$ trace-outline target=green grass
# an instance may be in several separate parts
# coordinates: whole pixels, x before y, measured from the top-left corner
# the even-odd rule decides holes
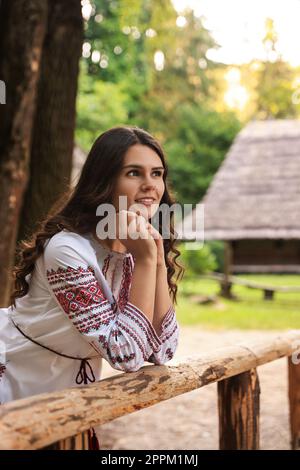
[[[178,296],[178,303],[176,309],[177,317],[181,325],[198,325],[209,328],[218,329],[300,329],[300,293],[275,293],[274,300],[270,301],[263,300],[263,291],[236,285],[232,291],[239,300],[227,300],[219,296],[217,302],[205,305],[200,305],[190,300],[189,295],[210,295],[219,293],[219,285],[216,281],[196,278],[185,278],[179,283]],[[300,275],[240,275],[241,278],[255,281],[266,285],[300,286]]]

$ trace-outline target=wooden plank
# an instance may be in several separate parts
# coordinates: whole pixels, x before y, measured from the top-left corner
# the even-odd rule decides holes
[[[247,280],[236,276],[229,276],[227,281],[233,284],[243,285],[247,287],[262,290],[275,291],[282,292],[300,292],[300,286],[274,286],[262,284],[252,281]],[[224,281],[225,277],[223,273],[213,273],[211,274],[203,275],[199,277],[201,277],[218,281]]]
[[[300,352],[299,354],[288,358],[288,367],[289,389],[289,403],[290,419],[291,441],[291,448],[294,450],[300,450]],[[298,352],[299,350],[300,342],[298,342]]]
[[[278,358],[291,355],[296,350],[300,340],[300,331],[295,330],[260,342],[242,344],[218,349],[211,353],[203,354],[199,357],[188,357],[185,361],[178,363],[173,359],[172,365],[152,366],[146,366],[134,373],[123,373],[88,386],[76,387],[54,392],[42,394],[1,405],[0,410],[0,449],[39,449],[60,440],[77,434],[91,427],[106,423],[116,418],[147,407],[171,398],[207,385],[242,373]]]
[[[218,383],[218,398],[219,420],[219,440],[220,450],[259,450],[259,396],[260,392],[259,381],[256,369],[251,370],[222,381]]]

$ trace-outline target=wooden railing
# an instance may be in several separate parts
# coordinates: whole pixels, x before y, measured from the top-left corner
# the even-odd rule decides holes
[[[226,275],[223,273],[216,273],[218,272],[199,276],[202,278],[215,280],[219,282],[221,287],[221,294],[225,293],[225,297],[227,297],[233,285],[240,285],[252,289],[262,290],[264,294],[264,300],[273,300],[275,292],[288,293],[300,293],[300,286],[282,286],[268,285],[247,279],[242,278],[237,276],[230,275]]]
[[[181,363],[159,366],[145,366],[137,372],[117,375],[100,381],[96,384],[38,395],[0,405],[0,449],[40,449],[53,443],[79,433],[93,426],[104,424],[116,418],[150,406],[214,382],[218,382],[219,434],[220,449],[259,449],[259,397],[260,393],[257,367],[261,365],[285,356],[288,357],[288,368],[291,438],[291,448],[300,450],[300,330],[285,332],[277,337],[258,343],[240,344],[216,350],[212,353],[190,358]]]

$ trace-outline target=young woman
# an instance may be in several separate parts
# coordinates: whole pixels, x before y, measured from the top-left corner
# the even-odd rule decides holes
[[[161,222],[157,231],[151,223],[151,219],[163,203],[170,207],[174,203],[167,186],[167,166],[161,145],[144,130],[134,127],[117,127],[104,132],[95,142],[88,156],[76,187],[61,198],[29,242],[23,242],[19,255],[19,263],[14,271],[15,285],[10,307],[1,310],[1,328],[0,339],[5,346],[5,358],[0,369],[0,403],[38,394],[86,384],[100,379],[102,357],[114,368],[126,372],[138,371],[146,361],[162,365],[173,357],[178,343],[178,327],[174,307],[177,290],[176,282],[182,276],[183,270],[176,260],[180,253],[175,247],[173,220],[171,216],[170,238],[161,238]],[[116,237],[99,237],[99,222],[105,218],[97,215],[99,208],[110,203],[116,212]],[[60,444],[61,448],[77,448],[94,449],[99,446],[94,428]],[[120,196],[127,196],[127,209],[120,207]],[[132,206],[137,210],[126,210]]]

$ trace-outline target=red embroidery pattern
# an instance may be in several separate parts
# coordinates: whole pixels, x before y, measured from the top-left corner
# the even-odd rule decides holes
[[[126,324],[120,321],[117,321],[117,325],[125,332],[134,339],[134,340],[136,344],[140,350],[144,359],[144,361],[147,356],[146,349],[144,343],[138,333],[131,328],[129,324]]]
[[[137,308],[132,304],[129,303],[123,313],[136,325],[138,330],[142,330],[146,338],[149,343],[152,350],[156,352],[160,350],[160,342],[152,325],[145,316],[141,314]]]
[[[172,336],[178,331],[178,327],[177,323],[176,323],[172,330],[162,338],[162,343],[164,343]]]
[[[129,290],[132,276],[132,266],[131,261],[129,257],[125,257],[123,261],[123,268],[121,285],[119,293],[118,300],[119,310],[123,311],[128,301],[129,294]]]
[[[162,325],[163,329],[167,329],[174,320],[175,315],[175,311],[173,306],[171,306],[165,315],[165,316],[163,320]]]
[[[162,325],[162,332],[160,336],[160,339],[163,345],[178,329],[178,325],[176,320],[175,311],[173,306],[171,306],[167,312],[163,320]]]
[[[102,270],[103,274],[105,277],[106,278],[107,271],[108,271],[109,264],[111,257],[111,256],[109,253],[106,258],[104,260]]]
[[[55,284],[62,280],[64,280],[66,275],[68,275],[68,279],[69,281],[74,280],[76,280],[81,277],[84,277],[87,272],[94,274],[94,269],[90,266],[87,267],[87,268],[79,266],[78,268],[73,268],[69,266],[65,268],[61,267],[60,267],[56,270],[52,269],[46,271],[47,276],[50,284]]]
[[[165,315],[162,324],[162,332],[160,336],[160,340],[162,345],[166,345],[161,349],[160,355],[155,355],[155,350],[150,356],[147,360],[154,363],[162,364],[167,361],[172,359],[176,350],[178,343],[178,330],[179,332],[178,324],[176,320],[175,311],[173,306],[171,306]],[[167,347],[164,353],[163,351],[165,346]],[[165,344],[168,340],[169,340],[169,343]]]
[[[87,334],[92,331],[98,330],[103,325],[108,325],[113,317],[110,305],[107,299],[105,299],[100,286],[94,275],[94,270],[90,267],[86,268],[80,267],[75,269],[70,267],[64,268],[59,267],[56,271],[52,270],[47,270],[47,277],[50,285],[58,301],[65,312],[82,334]]]
[[[118,345],[117,343],[113,345],[110,349],[106,338],[104,335],[100,335],[99,340],[104,348],[107,350],[107,353],[110,359],[113,364],[120,363],[124,362],[127,363],[132,360],[135,359],[136,355],[135,353],[132,353],[128,355],[123,353],[122,354],[122,349],[127,348],[127,345]],[[116,353],[118,355],[112,355],[112,352]]]
[[[109,353],[111,360],[113,363],[114,364],[118,362],[119,363],[126,362],[126,363],[130,361],[136,357],[135,353],[131,353],[130,355],[122,355],[122,357],[120,356],[114,356],[114,357]]]
[[[4,364],[0,363],[0,379],[1,379],[5,372],[6,368],[6,366]]]
[[[140,351],[144,359],[149,356],[149,347],[153,344],[153,350],[157,351],[160,343],[155,337],[155,333],[149,321],[148,325],[137,309],[130,305],[125,306],[124,313],[116,317],[109,302],[104,296],[100,286],[95,276],[93,268],[89,266],[88,268],[79,267],[75,269],[70,267],[47,270],[47,277],[50,285],[59,303],[74,325],[82,334],[98,333],[97,338],[98,344],[103,346],[106,351],[108,356],[114,364],[121,361],[121,355],[112,356],[112,347],[117,343],[117,336],[123,334],[117,332],[120,330],[131,338]],[[124,362],[127,362],[137,356],[134,352],[131,354],[126,354],[122,355]],[[127,348],[135,349],[127,337]],[[91,342],[95,348],[94,338],[96,338],[91,337]],[[116,352],[121,353],[121,350],[117,348]]]
[[[168,360],[171,360],[173,358],[173,354],[174,355],[172,350],[170,349],[172,348],[168,348],[166,351],[166,354],[168,358]]]

